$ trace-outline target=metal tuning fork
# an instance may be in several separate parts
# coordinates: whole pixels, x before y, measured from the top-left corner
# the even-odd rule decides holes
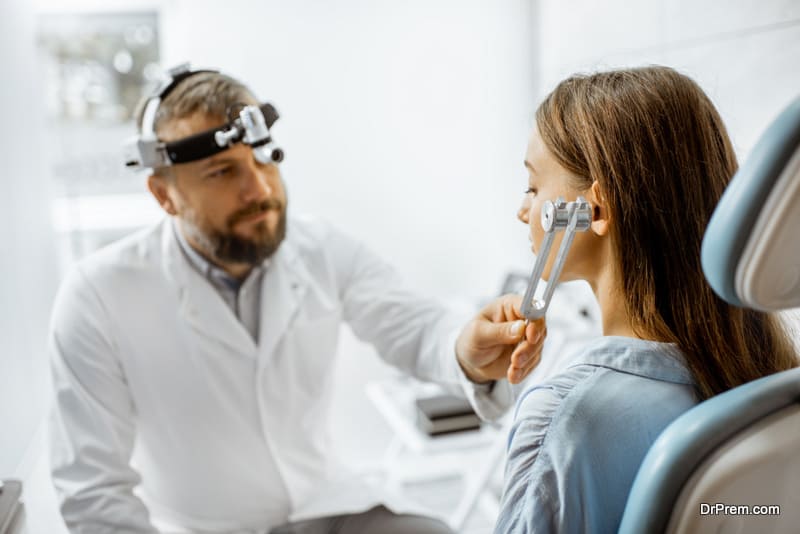
[[[544,201],[541,212],[541,224],[545,232],[545,236],[540,250],[537,255],[533,270],[522,303],[521,312],[528,322],[544,317],[549,305],[556,285],[575,235],[578,231],[583,232],[589,229],[592,219],[591,207],[584,197],[578,196],[576,200],[571,202],[566,202],[563,197],[559,197],[554,201]],[[550,255],[550,251],[556,235],[560,230],[565,232],[549,277],[547,286],[541,299],[535,299],[535,294],[541,280],[541,277]]]

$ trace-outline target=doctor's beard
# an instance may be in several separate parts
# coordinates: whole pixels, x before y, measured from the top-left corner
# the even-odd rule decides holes
[[[206,220],[201,220],[194,211],[183,213],[183,219],[184,225],[195,240],[213,259],[223,262],[257,265],[274,254],[285,237],[287,213],[285,204],[276,199],[270,199],[257,203],[251,204],[229,216],[226,222],[226,230],[222,231],[212,227]],[[254,225],[255,236],[250,238],[241,237],[234,232],[234,227],[241,219],[268,210],[276,210],[279,215],[275,228],[271,229],[267,221],[263,219]]]

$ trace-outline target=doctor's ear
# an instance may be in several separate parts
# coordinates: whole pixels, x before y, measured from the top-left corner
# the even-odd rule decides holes
[[[592,207],[592,222],[590,227],[593,233],[599,236],[604,236],[608,234],[610,229],[610,217],[606,201],[600,186],[599,182],[595,180],[590,187],[589,201]]]
[[[170,215],[177,215],[177,211],[174,203],[169,193],[169,186],[167,178],[157,174],[149,175],[147,182],[148,188],[162,208]]]

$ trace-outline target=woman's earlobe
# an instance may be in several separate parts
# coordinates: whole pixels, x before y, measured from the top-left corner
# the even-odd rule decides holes
[[[609,226],[607,219],[599,219],[591,222],[591,230],[595,235],[600,236],[604,236],[608,234]]]
[[[610,223],[608,216],[608,212],[599,182],[595,180],[591,187],[591,193],[593,198],[592,207],[592,216],[591,231],[598,236],[604,236],[608,234]]]
[[[592,220],[590,228],[593,233],[599,236],[603,236],[608,235],[610,223],[608,217],[607,211],[604,207],[594,204],[592,210]]]

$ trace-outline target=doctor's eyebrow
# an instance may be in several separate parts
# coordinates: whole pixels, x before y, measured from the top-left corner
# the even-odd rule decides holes
[[[207,170],[216,166],[228,164],[235,162],[235,160],[231,158],[227,157],[221,157],[223,158],[213,159],[213,158],[206,162],[202,167],[203,170]]]
[[[524,160],[524,165],[527,169],[536,174],[538,174],[533,165],[530,161],[526,160]]]

